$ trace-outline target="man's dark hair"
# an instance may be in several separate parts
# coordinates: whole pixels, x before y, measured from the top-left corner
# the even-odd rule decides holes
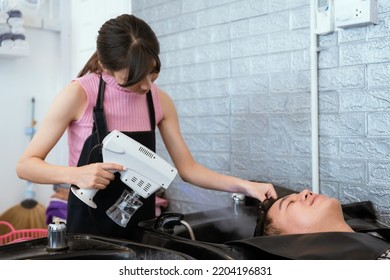
[[[281,234],[281,230],[273,226],[273,220],[267,215],[269,210],[276,201],[275,199],[271,198],[264,200],[264,202],[259,202],[258,211],[257,222],[254,234],[254,237],[258,236],[275,235],[279,235]]]

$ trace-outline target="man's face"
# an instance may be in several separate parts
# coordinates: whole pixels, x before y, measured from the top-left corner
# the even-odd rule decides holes
[[[305,190],[297,194],[292,194],[282,198],[275,202],[269,210],[267,215],[273,220],[274,226],[280,229],[283,234],[312,233],[317,232],[332,231],[334,224],[344,221],[341,206],[338,200],[324,195],[313,194],[307,190]]]

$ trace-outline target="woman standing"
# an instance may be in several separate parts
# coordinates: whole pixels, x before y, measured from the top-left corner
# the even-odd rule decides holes
[[[87,206],[71,193],[69,197],[67,222],[69,232],[96,234],[112,237],[131,238],[132,230],[139,221],[154,218],[155,198],[152,196],[142,201],[143,205],[133,216],[126,228],[122,228],[110,220],[105,212],[119,197],[126,187],[112,171],[120,171],[127,167],[114,163],[102,163],[98,145],[107,133],[115,129],[120,130],[155,152],[155,126],[159,129],[161,136],[173,162],[183,180],[197,186],[209,189],[231,192],[239,192],[262,201],[269,197],[277,198],[272,184],[252,182],[231,176],[222,175],[206,168],[194,160],[184,141],[180,131],[176,109],[170,97],[154,83],[160,73],[159,43],[152,29],[142,20],[132,15],[124,14],[108,21],[102,25],[97,38],[97,49],[81,71],[76,79],[63,89],[55,99],[37,132],[17,164],[17,173],[20,178],[42,184],[68,184],[84,188],[92,188],[99,189],[94,199],[99,208],[93,209]],[[45,161],[46,156],[55,145],[66,130],[68,134],[69,156],[69,166],[53,165]]]

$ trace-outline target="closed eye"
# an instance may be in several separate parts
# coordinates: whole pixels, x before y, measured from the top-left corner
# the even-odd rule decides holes
[[[279,206],[279,210],[283,209],[281,208],[283,207],[287,208],[290,204],[291,203],[295,201],[293,200],[291,200],[292,195],[290,195],[283,197],[280,201]],[[284,206],[285,203],[286,203],[288,204]]]

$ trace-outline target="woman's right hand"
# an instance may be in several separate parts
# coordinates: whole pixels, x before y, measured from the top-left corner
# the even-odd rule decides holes
[[[74,184],[78,187],[83,188],[105,189],[110,182],[115,179],[114,173],[125,170],[127,169],[122,165],[114,163],[107,163],[99,162],[83,166],[77,167],[77,174],[74,178],[75,180]]]

